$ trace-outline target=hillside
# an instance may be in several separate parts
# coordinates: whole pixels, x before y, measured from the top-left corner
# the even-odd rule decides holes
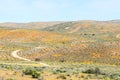
[[[29,46],[29,47],[42,45],[47,47],[48,48],[42,51],[31,49],[27,51],[23,51],[22,54],[18,54],[29,59],[34,60],[38,59],[45,61],[58,61],[58,62],[63,59],[67,62],[73,62],[96,63],[114,64],[119,65],[120,55],[120,46],[120,24],[118,20],[106,21],[91,21],[85,20],[87,21],[77,21],[60,23],[53,26],[51,26],[44,28],[36,30],[34,29],[28,30],[30,29],[14,29],[12,30],[8,28],[9,29],[1,29],[0,32],[0,40],[3,41],[10,43],[9,42],[9,41],[13,43],[12,44],[17,45],[18,49],[20,45],[20,49],[21,47],[21,45],[20,44]]]
[[[44,28],[55,25],[63,22],[58,22],[60,21],[56,22],[36,22],[22,23],[16,23],[12,22],[14,23],[10,22],[4,23],[0,23],[0,28],[4,28],[15,29],[20,29],[18,28],[23,29],[40,29]]]
[[[11,80],[66,80],[116,80],[120,80],[120,20],[102,21],[82,20],[84,21],[56,22],[43,22],[21,23],[0,23],[0,72],[1,72],[3,76],[0,76],[0,79]]]
[[[63,21],[59,22],[61,21],[55,22],[38,22],[22,23],[0,23],[0,28],[9,29],[36,29],[46,31],[54,32],[67,33],[89,33],[87,34],[91,33],[90,34],[94,33],[92,34],[99,32],[103,33],[112,32],[112,33],[115,32],[119,32],[120,26],[119,28],[120,24],[120,20],[103,21],[99,21],[87,20],[83,20],[81,21],[71,21],[65,22]]]
[[[95,21],[86,20],[82,21],[79,21],[67,22],[59,24],[53,25],[54,26],[44,28],[43,30],[48,31],[60,32],[71,33],[96,33],[101,31],[102,32],[119,32],[120,28],[120,20],[116,20],[106,21]]]

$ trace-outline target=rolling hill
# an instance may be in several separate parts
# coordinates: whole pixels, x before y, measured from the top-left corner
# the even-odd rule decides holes
[[[60,32],[71,33],[78,33],[89,32],[87,33],[94,32],[95,33],[96,31],[96,33],[101,31],[104,32],[110,32],[111,30],[111,32],[115,31],[116,33],[116,29],[118,33],[119,32],[120,26],[120,20],[116,20],[106,21],[95,21],[89,20],[85,20],[83,21],[79,21],[67,22],[54,25],[53,26],[44,28],[43,30],[48,31]]]
[[[47,27],[52,26],[56,24],[63,23],[59,21],[57,22],[58,21],[54,22],[36,22],[22,23],[16,23],[12,22],[0,23],[0,28],[4,28],[15,29],[41,29]]]
[[[66,21],[58,22],[42,22],[20,23],[0,23],[0,72],[1,72],[3,76],[0,76],[0,79],[13,80],[39,80],[37,79],[44,80],[42,79],[49,80],[85,80],[119,80],[120,78],[120,20],[102,21],[84,20],[82,21],[72,21],[64,22]],[[36,75],[37,77],[34,76]]]
[[[31,53],[30,55],[26,54],[26,55],[23,53],[25,55],[20,54],[21,56],[25,56],[28,58],[30,57],[30,59],[34,60],[37,58],[39,58],[43,60],[49,60],[54,61],[54,60],[58,61],[64,58],[65,61],[69,61],[84,62],[89,61],[101,63],[108,63],[113,64],[115,61],[118,62],[120,58],[119,52],[120,53],[119,49],[120,39],[120,20],[102,21],[97,21],[87,20],[85,20],[83,21],[60,22],[46,22],[22,23],[1,23],[0,26],[0,41],[1,41],[0,45],[5,46],[3,49],[7,49],[5,48],[11,45],[12,48],[14,44],[17,48],[21,48],[21,45],[25,45],[23,49],[27,46],[31,47],[36,45],[38,46],[40,45],[50,47],[44,52],[39,52],[39,49],[37,52],[33,50],[34,51],[29,50],[24,53]],[[47,56],[41,56],[41,53],[43,53]],[[109,60],[111,60],[114,62],[109,62]],[[120,63],[114,63],[116,64],[120,64]],[[99,60],[104,60],[102,61]]]

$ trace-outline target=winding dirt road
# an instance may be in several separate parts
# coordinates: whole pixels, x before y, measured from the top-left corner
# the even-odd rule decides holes
[[[26,61],[35,62],[33,61],[32,61],[29,59],[24,58],[19,56],[17,53],[22,50],[16,50],[12,52],[11,55],[12,57]],[[45,63],[40,62],[39,64],[42,64],[40,65],[49,67],[51,66]],[[41,48],[43,48],[42,46]],[[39,48],[40,48],[40,47],[39,46]]]
[[[13,51],[11,55],[15,58],[16,58],[27,61],[31,61],[31,60],[18,56],[17,53],[21,50],[16,50],[14,51]]]

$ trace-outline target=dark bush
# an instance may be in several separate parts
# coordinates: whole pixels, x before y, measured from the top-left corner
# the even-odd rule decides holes
[[[102,74],[100,70],[97,66],[95,69],[91,68],[81,72],[89,74],[95,74],[97,76],[99,74],[101,74],[102,76],[103,72]]]
[[[31,68],[25,68],[27,69],[23,70],[23,73],[26,75],[32,75],[32,74],[35,70]]]
[[[41,59],[39,58],[35,58],[35,61],[41,61]]]
[[[63,58],[59,60],[61,61],[59,62],[65,62],[65,59]]]
[[[118,74],[111,74],[110,77],[111,79],[115,79],[118,80],[116,79],[120,78],[120,75]]]
[[[100,74],[100,69],[97,67],[96,67],[94,72],[96,76],[99,74]]]
[[[65,73],[68,72],[64,69],[55,69],[57,70],[53,70],[53,74]]]
[[[40,73],[39,73],[36,71],[35,70],[32,74],[32,78],[36,78],[40,77]]]
[[[82,71],[83,73],[94,74],[95,72],[95,70],[91,68],[92,69],[88,69],[84,71]]]
[[[27,69],[23,70],[23,74],[27,75],[31,75],[33,79],[34,78],[38,78],[40,76],[40,72],[39,74],[34,68],[25,68]]]

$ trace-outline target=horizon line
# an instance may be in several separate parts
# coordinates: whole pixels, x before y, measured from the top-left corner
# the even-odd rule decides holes
[[[90,19],[92,20],[88,19],[83,19],[81,20],[58,20],[54,21],[56,20],[43,21],[45,20],[41,21],[22,21],[24,22],[20,21],[15,21],[17,22],[13,21],[2,21],[4,22],[0,21],[0,23],[32,23],[43,22],[70,22],[83,21],[119,21],[120,19],[114,19],[104,20],[100,20]]]

